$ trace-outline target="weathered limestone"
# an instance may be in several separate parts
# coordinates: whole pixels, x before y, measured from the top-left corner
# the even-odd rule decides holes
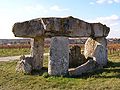
[[[48,66],[48,73],[51,75],[55,75],[59,76],[62,75],[66,75],[68,71],[69,65],[69,50],[68,43],[69,45],[68,40],[68,38],[66,37],[52,37],[50,49],[50,58]]]
[[[93,71],[102,67],[99,66],[99,64],[97,64],[97,62],[91,58],[92,59],[90,59],[85,63],[75,68],[69,69],[69,75],[72,76],[78,76],[83,74],[84,73],[92,72]]]
[[[45,28],[43,22],[42,24],[42,19],[35,19],[37,20],[26,21],[22,23],[15,23],[13,27],[13,32],[15,36],[20,37],[34,37],[34,38],[38,36],[42,36],[44,34],[44,30]]]
[[[80,46],[74,46],[70,49],[69,58],[69,67],[71,68],[75,67],[74,68],[78,66],[79,66],[87,61],[84,55],[82,53],[81,55],[81,50]]]
[[[20,57],[20,61],[17,62],[16,71],[19,72],[23,72],[29,74],[31,74],[31,72],[33,68],[32,69],[32,64],[33,58],[31,57],[25,57],[24,55]]]
[[[31,45],[32,43],[31,48],[32,51],[31,52],[31,57],[35,58],[33,60],[33,69],[40,70],[43,66],[43,61],[44,47],[44,37],[37,37],[33,39]]]
[[[93,23],[91,24],[92,26],[93,32],[92,33],[93,35],[91,36],[96,37],[104,37],[108,36],[109,31],[109,27],[108,29],[105,25],[103,25],[100,23]]]
[[[85,44],[85,47],[84,54],[86,58],[89,57],[95,57],[96,58],[96,62],[101,65],[104,66],[106,65],[108,60],[107,57],[107,41],[103,36],[102,38],[98,38],[92,39],[94,38],[88,38],[88,39]]]
[[[85,62],[84,61],[83,57],[79,50],[79,49],[71,51],[70,56],[70,66],[76,64],[77,64],[78,67],[74,69],[69,71],[69,74],[72,75],[80,75],[83,73],[97,69],[96,68],[96,66],[105,66],[107,63],[107,42],[105,37],[107,37],[110,30],[110,28],[100,23],[88,23],[84,21],[70,16],[71,17],[59,18],[54,17],[44,18],[39,18],[28,21],[23,22],[15,23],[12,30],[15,36],[18,37],[23,37],[32,38],[33,40],[32,44],[31,45],[31,49],[32,65],[31,63],[32,69],[36,69],[39,70],[43,67],[43,63],[44,43],[44,38],[51,37],[52,37],[51,45],[50,50],[50,58],[48,68],[48,73],[51,75],[56,75],[60,76],[61,75],[65,75],[68,73],[69,63],[69,56],[68,37],[74,38],[77,37],[89,37],[85,44],[85,47],[84,54],[86,58],[90,57],[95,58],[89,60],[84,64],[80,66],[78,66],[81,62],[81,64]],[[22,62],[19,63],[23,63],[23,60]]]
[[[15,23],[13,27],[13,30],[12,30],[15,36],[20,37],[29,37],[34,38],[38,36],[42,36],[44,35],[46,37],[63,36],[72,37],[92,37],[90,36],[95,37],[106,37],[108,35],[109,31],[109,27],[107,27],[107,26],[100,23],[88,23],[82,20],[80,20],[76,18],[69,16],[71,17],[59,18],[54,17],[46,18],[39,18],[28,21],[23,22]]]

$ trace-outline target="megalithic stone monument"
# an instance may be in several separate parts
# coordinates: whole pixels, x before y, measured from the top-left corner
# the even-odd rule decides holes
[[[33,40],[32,46],[32,52],[31,56],[33,57],[33,68],[36,69],[41,69],[43,66],[43,56],[44,50],[43,52],[44,44],[44,38],[50,38],[54,37],[52,43],[51,48],[55,47],[56,48],[56,50],[52,51],[50,51],[50,57],[53,62],[48,65],[49,74],[51,75],[61,75],[66,73],[67,71],[66,69],[68,68],[68,64],[66,64],[67,66],[60,71],[60,72],[55,73],[59,69],[58,67],[60,66],[54,66],[54,69],[53,68],[53,65],[56,65],[65,66],[61,64],[68,63],[69,63],[68,57],[70,55],[63,55],[64,51],[63,49],[65,49],[65,52],[68,52],[66,48],[68,48],[67,43],[65,45],[64,41],[63,39],[68,37],[73,38],[89,37],[85,45],[85,56],[86,58],[90,56],[95,57],[97,62],[101,65],[106,65],[107,61],[106,37],[107,37],[110,30],[110,28],[100,23],[89,23],[71,16],[69,17],[62,18],[54,17],[40,18],[29,20],[31,21],[19,22],[15,23],[12,30],[15,36],[17,37],[32,38]],[[56,45],[58,46],[56,46],[52,44],[56,42],[59,41],[62,43],[60,44],[64,43],[64,45],[57,45],[57,42]],[[60,56],[62,58],[58,60],[59,54],[64,56],[62,57],[63,56]],[[95,42],[95,46],[91,45]],[[56,38],[57,41],[54,42],[55,38]],[[60,48],[62,49],[58,49],[56,47]],[[53,69],[54,70],[51,70],[49,69]],[[62,50],[61,51],[61,52],[58,51]],[[66,58],[62,59],[64,57]],[[91,47],[93,48],[88,48]],[[51,50],[53,49],[49,49]],[[54,72],[54,74],[52,73]],[[92,39],[89,39],[90,38]]]

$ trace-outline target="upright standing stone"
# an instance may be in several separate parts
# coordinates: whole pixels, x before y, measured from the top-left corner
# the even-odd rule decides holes
[[[50,58],[48,68],[48,73],[51,75],[58,75],[58,76],[62,75],[66,75],[68,71],[69,65],[69,48],[68,43],[69,45],[68,40],[68,38],[66,37],[52,37],[50,49]]]
[[[107,57],[107,41],[105,37],[100,37],[102,38],[98,38],[92,39],[94,38],[88,38],[88,39],[85,44],[85,47],[84,54],[86,58],[89,57],[95,57],[96,61],[99,65],[104,66],[106,65],[108,60]]]
[[[31,55],[33,58],[33,69],[40,70],[43,66],[43,61],[44,47],[44,37],[38,37],[34,38],[31,44],[31,49],[32,53],[31,51]]]

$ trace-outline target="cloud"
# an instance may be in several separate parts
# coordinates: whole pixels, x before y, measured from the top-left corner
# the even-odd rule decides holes
[[[120,3],[120,0],[97,0],[94,2],[90,2],[90,4],[96,4],[94,3],[101,4],[105,3],[109,4],[116,3]]]
[[[12,27],[14,22],[9,16],[3,15],[5,16],[0,15],[0,33],[1,31],[0,35],[0,39],[7,39],[15,37],[14,36],[12,32]]]
[[[108,4],[116,3],[120,3],[120,0],[96,0],[96,3],[100,4],[105,3],[110,3]]]
[[[120,17],[116,15],[110,15],[112,16],[104,17],[99,17],[94,20],[91,21],[94,22],[100,22],[109,26],[114,26],[119,24],[120,22]]]
[[[108,26],[108,27],[110,27],[111,30],[110,32],[109,37],[119,37],[120,38],[120,33],[119,33],[120,32],[120,16],[116,15],[107,16],[107,17],[98,17],[96,19],[93,20],[88,20],[88,22],[91,22],[91,23],[96,23],[96,22],[99,22]],[[119,34],[118,33],[119,33]]]
[[[35,5],[27,6],[20,8],[21,9],[17,11],[19,11],[19,15],[16,16],[18,16],[22,15],[20,16],[25,18],[25,20],[29,20],[29,19],[37,17],[37,18],[40,17],[60,17],[67,16],[70,11],[70,9],[63,7],[62,7],[58,5],[52,5],[48,6],[50,5],[45,6],[38,4],[40,5]],[[22,18],[21,20],[23,20]]]
[[[20,22],[33,19],[35,18],[44,17],[51,17],[49,16],[53,17],[56,16],[60,17],[68,15],[69,11],[70,10],[63,7],[57,6],[59,5],[55,5],[49,6],[41,5],[37,4],[39,5],[32,5],[28,6],[18,7],[13,10],[4,8],[2,9],[1,7],[0,10],[1,14],[0,15],[0,39],[7,38],[15,38],[12,32],[12,27],[15,22]]]
[[[61,6],[55,5],[47,7],[40,5],[36,5],[34,6],[27,6],[22,9],[26,10],[28,12],[38,12],[47,13],[52,11],[53,12],[61,12],[69,10],[69,9],[59,7]]]
[[[94,2],[90,2],[89,4],[94,5],[95,3]]]
[[[43,6],[41,5],[36,5],[34,6],[26,6],[21,9],[28,12],[41,12],[45,13],[49,11]]]
[[[66,11],[70,9],[68,9],[60,8],[59,6],[55,5],[53,6],[52,7],[51,5],[50,10],[55,11]]]
[[[95,0],[97,1],[95,2],[100,4],[106,2],[106,0]]]

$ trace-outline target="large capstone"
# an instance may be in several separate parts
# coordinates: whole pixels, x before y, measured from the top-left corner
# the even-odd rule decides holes
[[[109,31],[109,27],[108,29],[105,25],[103,25],[100,23],[92,23],[91,26],[93,30],[91,36],[96,37],[104,37],[108,36]]]
[[[104,37],[108,36],[109,31],[110,31],[109,27],[107,27],[107,26],[100,23],[89,23],[79,19],[72,17],[58,18],[54,17],[50,17],[48,18],[39,18],[28,21],[15,23],[13,27],[13,32],[16,37],[29,37],[34,38],[38,36],[52,37],[56,36],[60,36],[77,37]]]
[[[66,37],[52,37],[51,41],[50,52],[50,58],[48,66],[48,73],[51,75],[58,75],[58,76],[62,75],[66,75],[68,71],[69,65],[69,48],[68,43],[69,45],[68,38]]]
[[[104,37],[102,38],[93,38],[95,39],[91,38],[88,38],[85,44],[85,47],[84,54],[86,58],[89,57],[95,57],[96,58],[96,62],[102,66],[105,66],[107,63],[108,60],[107,57],[108,59],[107,54],[107,41]]]

